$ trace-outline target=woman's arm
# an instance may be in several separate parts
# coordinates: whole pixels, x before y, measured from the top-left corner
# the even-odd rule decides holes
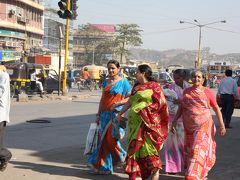
[[[221,136],[224,136],[226,132],[225,126],[224,123],[220,109],[218,105],[214,107],[213,108],[213,109],[217,117],[218,122],[219,126],[219,132]]]
[[[171,132],[175,134],[176,132],[176,128],[177,120],[181,117],[183,109],[182,111],[182,107],[180,103],[176,114],[172,122],[171,131],[173,131]]]
[[[127,101],[122,109],[122,110],[117,114],[121,116],[131,107],[131,103],[129,98],[128,101]]]
[[[129,96],[128,94],[125,98],[119,101],[117,101],[112,105],[111,110],[112,111],[117,107],[123,105],[128,102],[130,94]]]
[[[129,98],[128,100],[125,104],[121,111],[118,113],[117,117],[118,121],[121,121],[123,117],[123,115],[131,106],[131,102]]]

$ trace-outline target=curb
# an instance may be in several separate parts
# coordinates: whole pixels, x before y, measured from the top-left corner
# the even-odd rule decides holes
[[[77,101],[89,98],[91,96],[88,94],[84,94],[86,95],[69,95],[65,96],[61,95],[62,96],[54,95],[46,95],[42,97],[44,98],[42,98],[39,96],[38,95],[34,96],[30,96],[26,97],[23,99],[19,99],[19,102],[16,98],[12,98],[11,101],[15,103],[21,103],[38,102],[43,102],[60,101]]]

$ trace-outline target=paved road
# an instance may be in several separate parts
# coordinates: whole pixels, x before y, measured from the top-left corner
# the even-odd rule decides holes
[[[127,179],[127,177],[122,171],[120,167],[116,167],[114,175],[104,176],[94,175],[86,166],[86,158],[83,154],[86,136],[90,123],[94,120],[100,96],[100,92],[96,93],[94,91],[89,99],[72,101],[47,101],[39,102],[17,103],[12,104],[11,118],[12,122],[8,127],[6,137],[6,145],[10,148],[13,153],[13,157],[9,165],[7,170],[0,175],[0,179],[13,180],[51,180],[100,179]],[[209,179],[220,180],[240,180],[240,156],[238,156],[240,149],[240,135],[239,131],[240,125],[240,110],[235,110],[232,125],[234,128],[228,131],[226,137],[222,138],[216,135],[217,145],[217,163],[209,175]],[[160,179],[166,180],[171,179],[183,179],[182,176],[173,177],[165,175],[163,171]],[[49,123],[28,123],[29,120],[47,120]]]

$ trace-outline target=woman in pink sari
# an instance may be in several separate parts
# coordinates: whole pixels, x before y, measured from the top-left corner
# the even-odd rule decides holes
[[[169,174],[175,174],[181,172],[182,172],[183,168],[184,160],[183,161],[184,155],[183,156],[184,150],[184,129],[183,125],[182,118],[180,117],[177,122],[176,127],[176,133],[172,134],[174,133],[169,132],[167,139],[164,144],[165,167],[165,172]],[[172,100],[172,96],[168,97],[168,95],[164,93],[168,103],[169,108],[168,106],[170,116],[169,121],[169,122],[170,127],[173,119],[174,119],[176,111],[178,107],[178,104],[182,101],[183,91],[187,88],[192,87],[189,83],[184,80],[186,75],[186,73],[184,69],[176,69],[173,74],[174,83],[173,83],[166,89],[164,90],[172,90],[176,97]],[[171,107],[175,108],[173,109],[173,111]]]
[[[217,117],[219,125],[219,132],[221,136],[224,136],[226,132],[220,109],[219,108],[216,102],[215,96],[211,90],[203,86],[204,81],[204,77],[201,71],[196,71],[193,75],[193,86],[184,90],[183,94],[183,98],[181,104],[175,117],[172,124],[172,130],[175,134],[176,130],[176,124],[178,119],[182,115],[183,122],[185,135],[184,156],[185,176],[185,180],[203,180],[207,177],[208,173],[215,163],[216,157],[216,144],[214,138],[216,130],[211,114],[210,109],[211,108],[213,109]]]

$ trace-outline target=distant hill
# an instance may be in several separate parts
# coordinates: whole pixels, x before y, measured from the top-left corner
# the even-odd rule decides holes
[[[129,58],[131,59],[142,60],[147,60],[155,62],[159,62],[161,66],[167,66],[172,64],[176,64],[183,65],[187,68],[194,67],[194,63],[197,59],[197,50],[174,49],[163,51],[152,50],[148,49],[137,48],[133,48],[129,50],[131,53]],[[220,55],[213,53],[210,52],[210,48],[206,47],[202,49],[201,54],[201,58],[203,62],[207,64],[209,61],[214,60],[230,61],[235,64],[240,64],[240,53],[235,53]]]

